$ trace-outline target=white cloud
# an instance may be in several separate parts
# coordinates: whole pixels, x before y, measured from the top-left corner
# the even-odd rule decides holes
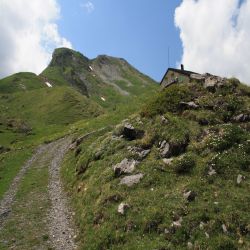
[[[39,73],[46,67],[51,57],[52,50],[57,47],[72,47],[71,43],[64,38],[60,36],[56,22],[56,21],[60,16],[60,9],[56,0],[37,0],[33,1],[27,0],[0,0],[0,32],[1,36],[0,41],[0,78],[10,74],[21,71],[29,71]]]
[[[81,3],[81,5],[79,5],[89,13],[93,12],[95,8],[94,4],[90,1],[89,1],[85,3]]]
[[[250,69],[249,65],[250,51],[250,34],[249,30],[250,24],[250,0],[242,1],[238,0],[183,0],[181,4],[175,11],[175,21],[176,25],[180,30],[180,35],[183,46],[183,51],[182,62],[188,69],[202,73],[207,72],[229,77],[234,76],[250,84]]]

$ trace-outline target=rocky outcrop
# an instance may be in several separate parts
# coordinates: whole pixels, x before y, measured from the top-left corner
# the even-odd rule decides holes
[[[138,174],[129,176],[127,176],[121,179],[120,184],[121,185],[125,185],[129,187],[133,186],[135,184],[139,183],[141,179],[142,179],[144,175],[141,173]]]
[[[128,174],[133,172],[135,169],[135,167],[137,163],[136,161],[132,159],[133,160],[129,160],[126,158],[124,159],[120,162],[121,163],[116,164],[113,168],[115,176],[118,177],[124,174]]]

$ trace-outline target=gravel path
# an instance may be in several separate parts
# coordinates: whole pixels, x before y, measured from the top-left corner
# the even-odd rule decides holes
[[[57,142],[57,146],[56,153],[49,167],[49,187],[48,185],[50,200],[51,198],[52,207],[49,214],[49,232],[53,247],[57,250],[69,250],[76,249],[76,245],[74,240],[76,233],[74,230],[72,216],[72,212],[69,207],[67,198],[63,191],[63,187],[60,178],[60,166],[63,159],[64,155],[68,149],[70,143],[70,139],[64,139]]]
[[[72,250],[77,248],[74,241],[76,234],[73,223],[72,212],[69,207],[67,197],[63,190],[63,186],[60,177],[60,167],[64,156],[68,149],[71,142],[71,138],[64,138],[45,145],[41,145],[21,169],[11,184],[9,189],[5,194],[3,198],[0,202],[0,232],[4,227],[5,223],[12,217],[11,209],[15,201],[15,197],[19,189],[21,183],[28,169],[35,168],[48,167],[49,175],[48,192],[47,194],[51,204],[47,218],[41,218],[47,220],[47,228],[49,236],[49,240],[51,247],[56,250]]]
[[[9,189],[5,194],[0,202],[0,230],[1,230],[11,211],[11,208],[13,203],[21,181],[27,171],[38,158],[43,154],[47,147],[47,145],[43,145],[39,147],[38,148],[31,158],[26,163],[21,169],[17,175],[12,182]]]

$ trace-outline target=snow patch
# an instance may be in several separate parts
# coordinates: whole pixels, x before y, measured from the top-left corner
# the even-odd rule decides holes
[[[45,82],[46,85],[51,88],[52,86],[53,88],[52,84],[48,83],[50,82]]]

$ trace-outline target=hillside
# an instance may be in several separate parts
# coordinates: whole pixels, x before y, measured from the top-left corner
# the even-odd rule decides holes
[[[18,73],[0,80],[0,136],[1,144],[6,146],[16,139],[25,141],[28,134],[30,140],[55,133],[66,129],[77,121],[84,121],[102,115],[107,115],[110,111],[123,112],[132,112],[153,92],[158,88],[153,80],[136,70],[123,59],[105,56],[99,56],[98,58],[91,60],[87,58],[80,53],[66,48],[55,49],[51,62],[48,67],[39,75],[27,72]]]
[[[74,140],[71,146],[71,150],[64,161],[63,174],[67,189],[72,197],[72,203],[76,213],[75,220],[80,229],[79,238],[82,249],[219,249],[250,249],[250,217],[249,213],[250,167],[250,89],[235,79],[230,79],[210,90],[195,82],[179,85],[174,85],[161,91],[150,99],[141,110],[114,127],[108,127],[85,138],[82,135]]]

